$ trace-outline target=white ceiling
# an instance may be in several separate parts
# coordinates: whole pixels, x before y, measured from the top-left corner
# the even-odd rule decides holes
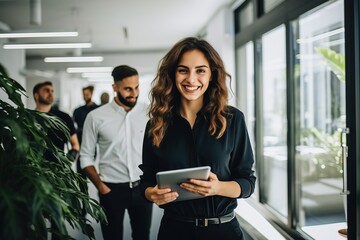
[[[215,13],[219,9],[225,5],[233,4],[234,0],[183,0],[179,1],[171,0],[54,0],[40,0],[42,17],[40,25],[32,25],[30,13],[31,5],[29,0],[0,0],[0,21],[9,26],[12,31],[32,30],[49,31],[79,31],[79,37],[60,38],[14,39],[8,39],[8,42],[21,43],[66,42],[92,42],[93,48],[81,50],[83,55],[92,55],[106,53],[141,51],[154,51],[167,49],[180,39],[184,37],[197,35]],[[74,54],[74,50],[26,50],[27,57],[70,55]],[[126,29],[127,37],[125,36],[124,29]]]

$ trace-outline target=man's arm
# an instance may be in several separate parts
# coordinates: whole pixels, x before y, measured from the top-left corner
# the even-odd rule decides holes
[[[78,142],[77,134],[73,134],[70,139],[71,149],[73,149],[79,151],[80,149],[79,140]]]
[[[99,175],[96,170],[94,166],[87,166],[89,167],[85,167],[83,170],[87,176],[93,183],[98,190],[100,194],[101,194],[103,195],[108,193],[112,190],[104,183],[103,183],[99,176]]]

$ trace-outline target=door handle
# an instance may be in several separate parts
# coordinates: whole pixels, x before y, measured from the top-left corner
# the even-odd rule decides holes
[[[343,172],[342,176],[343,180],[343,188],[341,194],[342,195],[346,195],[350,194],[350,192],[347,188],[347,167],[348,147],[346,141],[346,135],[350,132],[349,128],[339,128],[341,129],[337,129],[341,132],[340,137],[341,146],[342,154],[342,168]]]

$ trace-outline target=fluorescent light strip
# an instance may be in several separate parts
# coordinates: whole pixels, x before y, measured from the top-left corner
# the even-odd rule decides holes
[[[79,35],[79,33],[77,32],[11,32],[8,33],[0,33],[0,38],[24,38],[51,37],[75,37]]]
[[[111,72],[85,72],[80,75],[84,78],[111,78]]]
[[[3,47],[5,49],[51,49],[70,48],[91,48],[93,44],[89,43],[49,43],[47,44],[4,44]]]
[[[103,57],[99,56],[86,56],[88,57],[82,56],[84,57],[48,57],[44,58],[44,62],[50,63],[65,62],[101,62],[103,61]]]
[[[66,71],[69,73],[77,73],[94,72],[105,72],[109,73],[112,72],[113,68],[114,67],[70,67],[69,69],[68,67]]]

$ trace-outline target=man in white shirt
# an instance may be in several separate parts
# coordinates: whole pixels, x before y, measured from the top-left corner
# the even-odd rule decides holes
[[[137,99],[139,94],[139,78],[138,73],[135,69],[125,65],[114,67],[112,74],[114,80],[113,89],[116,95],[112,101],[90,112],[87,116],[84,124],[82,142],[80,154],[81,158],[81,166],[88,177],[93,183],[99,191],[100,204],[104,207],[108,221],[108,225],[104,224],[101,225],[104,240],[115,239],[123,239],[123,222],[125,209],[128,210],[132,232],[133,239],[142,240],[149,239],[152,211],[152,203],[146,201],[142,196],[139,190],[140,176],[142,173],[138,166],[142,161],[142,146],[145,127],[148,120],[147,113],[147,105],[143,103],[137,103]],[[99,144],[99,174],[94,166],[96,144]]]

